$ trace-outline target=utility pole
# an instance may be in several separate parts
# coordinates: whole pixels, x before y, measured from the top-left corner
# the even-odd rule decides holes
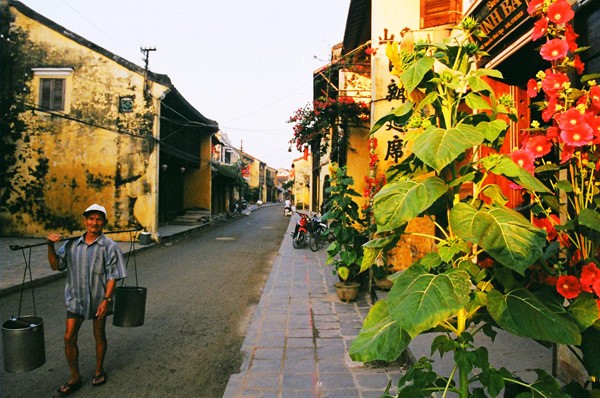
[[[149,67],[149,56],[150,52],[155,51],[156,51],[156,47],[141,47],[140,50],[144,55],[144,61],[145,65],[144,68],[144,96],[148,101],[149,97],[148,73]]]

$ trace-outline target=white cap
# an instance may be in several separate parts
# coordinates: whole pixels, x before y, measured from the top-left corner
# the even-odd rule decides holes
[[[103,213],[105,219],[107,219],[107,215],[106,210],[103,206],[97,204],[93,204],[87,208],[84,212],[83,215],[87,217],[88,213],[93,212],[98,212]]]

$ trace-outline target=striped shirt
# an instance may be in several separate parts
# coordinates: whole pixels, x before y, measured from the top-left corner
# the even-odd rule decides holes
[[[60,259],[59,271],[67,270],[67,279],[65,289],[65,300],[68,311],[81,315],[86,319],[93,319],[106,293],[107,280],[118,280],[127,277],[127,271],[122,250],[116,242],[102,234],[94,242],[88,245],[85,241],[83,236],[75,240],[68,240],[57,252]],[[112,311],[112,303],[109,303],[109,311]]]

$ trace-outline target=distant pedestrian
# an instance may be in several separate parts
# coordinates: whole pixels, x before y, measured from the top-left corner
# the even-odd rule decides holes
[[[107,221],[106,208],[97,204],[92,204],[83,213],[86,232],[79,238],[68,241],[56,252],[54,244],[62,239],[59,234],[53,233],[48,236],[48,259],[52,270],[67,271],[67,279],[65,289],[65,299],[67,310],[65,336],[64,334],[65,354],[71,374],[71,376],[57,391],[62,395],[68,395],[78,390],[83,385],[79,367],[79,352],[77,341],[80,328],[85,319],[92,319],[96,348],[96,366],[91,385],[98,386],[103,384],[108,380],[104,368],[104,360],[107,348],[107,342],[105,329],[107,316],[112,313],[112,302],[117,280],[125,278],[127,274],[123,253],[118,244],[103,234],[103,229]]]

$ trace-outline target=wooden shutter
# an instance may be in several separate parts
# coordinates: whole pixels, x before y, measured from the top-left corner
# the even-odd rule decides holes
[[[437,26],[450,24],[454,25],[458,23],[462,16],[462,0],[420,0],[421,9],[420,10],[421,15],[420,22],[420,28],[423,29]]]
[[[40,79],[40,105],[43,110],[51,110],[64,111],[64,85],[65,79]]]

